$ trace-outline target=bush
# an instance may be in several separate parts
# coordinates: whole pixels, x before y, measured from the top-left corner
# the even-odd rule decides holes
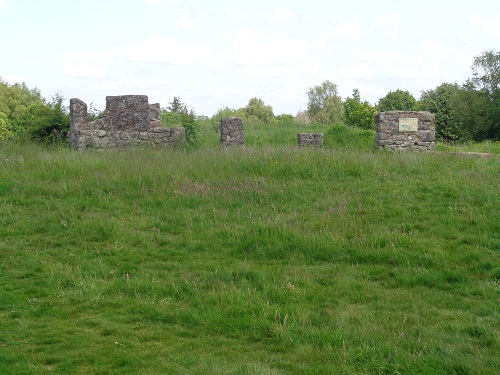
[[[191,145],[196,144],[198,132],[198,124],[196,120],[196,114],[192,108],[188,113],[187,106],[181,102],[180,97],[174,96],[173,100],[167,108],[163,108],[161,112],[161,121],[164,126],[173,127],[184,127],[186,134],[186,142]]]
[[[3,141],[12,136],[12,133],[9,127],[7,119],[7,115],[2,112],[0,112],[0,141]]]

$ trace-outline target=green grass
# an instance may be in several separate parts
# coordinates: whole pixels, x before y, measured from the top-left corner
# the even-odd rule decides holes
[[[325,149],[296,149],[296,127],[283,131],[290,143],[277,136],[280,130],[246,129],[247,148],[222,150],[215,146],[219,136],[208,131],[197,150],[135,149],[79,152],[28,145],[0,144],[0,373],[13,374],[223,374],[495,374],[500,364],[499,320],[500,274],[500,162],[499,158],[467,158],[445,153],[390,153],[376,150],[368,144],[369,135],[336,128],[310,131],[325,133]],[[259,142],[275,139],[270,146]]]

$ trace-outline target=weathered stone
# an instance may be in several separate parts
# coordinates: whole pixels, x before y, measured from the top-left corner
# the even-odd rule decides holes
[[[94,147],[98,148],[117,147],[126,147],[139,144],[154,144],[175,145],[186,142],[185,128],[161,128],[160,111],[160,104],[149,104],[147,95],[125,95],[123,96],[106,96],[106,108],[101,119],[89,122],[86,103],[76,98],[70,99],[70,112],[71,122],[68,134],[68,141],[72,147],[79,148]],[[154,136],[162,133],[162,137]],[[171,129],[176,129],[174,133]]]
[[[320,133],[316,134],[303,133],[299,133],[298,136],[298,146],[301,147],[309,146],[314,147],[322,147],[323,145],[323,134]]]
[[[244,146],[244,139],[243,122],[241,118],[233,117],[223,117],[221,120],[220,130],[221,132],[221,146],[227,147],[228,146]]]
[[[404,111],[381,112],[375,116],[377,134],[376,139],[377,146],[395,151],[402,151],[414,149],[431,151],[435,149],[435,132],[434,115],[428,112]],[[411,127],[403,127],[405,123],[411,124]],[[413,119],[417,119],[418,127],[414,124]]]

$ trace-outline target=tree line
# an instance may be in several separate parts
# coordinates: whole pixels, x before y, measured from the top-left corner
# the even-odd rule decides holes
[[[210,117],[196,115],[194,109],[189,110],[177,95],[161,112],[162,123],[168,126],[185,126],[189,143],[196,143],[199,126],[212,126],[217,132],[221,117],[227,116],[242,117],[245,123],[275,125],[298,123],[304,124],[317,123],[328,125],[341,124],[367,129],[375,129],[374,117],[377,112],[397,110],[425,110],[435,114],[437,138],[443,141],[465,141],[500,140],[500,52],[486,51],[473,59],[471,78],[462,84],[455,83],[444,83],[433,89],[422,91],[418,101],[410,92],[399,89],[391,91],[374,104],[361,100],[359,89],[354,89],[351,96],[344,99],[339,95],[337,85],[328,80],[309,89],[307,93],[308,102],[306,111],[299,111],[296,115],[288,114],[275,115],[272,107],[259,98],[251,98],[246,106],[238,109],[223,107]],[[45,99],[37,88],[31,89],[24,83],[11,85],[0,78],[0,142],[9,139],[54,143],[65,142],[70,122],[68,109],[63,105],[64,99],[61,94],[56,94],[49,100]],[[90,105],[89,118],[94,119],[103,115]]]

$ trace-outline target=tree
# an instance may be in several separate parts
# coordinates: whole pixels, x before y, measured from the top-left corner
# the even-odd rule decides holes
[[[66,141],[67,132],[69,131],[70,121],[68,110],[63,104],[64,98],[61,94],[57,93],[52,97],[50,102],[36,102],[28,106],[22,116],[16,117],[16,126],[18,130],[18,135],[37,142],[48,143],[58,143]]]
[[[196,121],[196,115],[193,108],[188,112],[187,105],[183,103],[177,95],[173,99],[166,108],[162,109],[161,114],[161,121],[163,125],[174,127],[177,126],[181,126],[185,128],[187,142],[192,145],[196,142],[198,134],[198,125]]]
[[[0,112],[3,112],[6,116],[10,131],[15,135],[19,131],[24,130],[19,127],[19,119],[23,117],[30,106],[44,104],[44,100],[41,95],[40,91],[37,89],[29,89],[25,83],[11,85],[0,78]]]
[[[439,139],[451,141],[456,141],[463,137],[465,129],[461,123],[459,113],[457,106],[463,89],[456,83],[444,83],[432,90],[422,91],[419,106],[421,110],[428,111],[435,114],[436,134]]]
[[[263,100],[255,97],[250,99],[245,109],[245,116],[244,116],[246,120],[252,123],[258,122],[266,124],[271,124],[274,120],[274,115],[272,107],[268,105],[266,106]]]
[[[488,104],[484,116],[484,123],[481,130],[477,135],[481,134],[487,139],[500,139],[500,51],[495,53],[492,50],[483,52],[480,56],[475,57],[472,66],[473,77],[467,84],[473,85],[475,89],[485,94],[488,99]]]
[[[178,96],[174,96],[173,100],[169,104],[166,109],[170,112],[177,113],[182,113],[186,114],[188,113],[187,106],[183,103],[182,102]]]
[[[395,92],[391,91],[384,97],[380,99],[377,105],[377,109],[381,112],[390,111],[414,111],[418,110],[418,105],[417,100],[407,91],[403,91],[398,88]]]
[[[333,124],[342,120],[343,114],[342,100],[338,93],[337,85],[327,80],[320,85],[310,88],[307,93],[308,97],[308,101],[307,112],[311,120],[323,124]]]
[[[487,91],[491,96],[495,91],[500,89],[500,51],[495,53],[491,50],[482,53],[481,55],[474,58],[472,67],[473,76],[471,80],[476,89]]]
[[[374,129],[375,127],[374,117],[377,111],[375,107],[371,106],[367,101],[361,102],[359,90],[354,88],[352,98],[349,97],[345,99],[343,107],[344,107],[344,120],[347,125],[358,127],[365,129]]]
[[[10,137],[12,134],[11,130],[9,129],[9,125],[7,121],[7,115],[2,112],[0,112],[0,141],[3,141]]]

